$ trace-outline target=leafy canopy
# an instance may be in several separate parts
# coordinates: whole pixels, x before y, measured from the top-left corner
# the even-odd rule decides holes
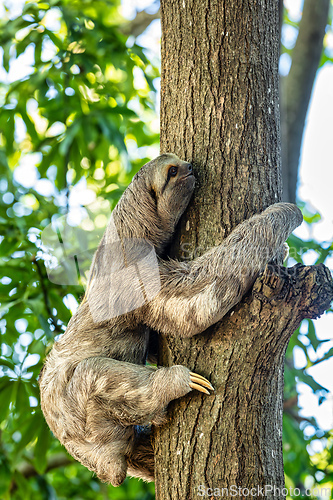
[[[112,488],[101,484],[90,472],[68,457],[64,450],[52,436],[41,413],[37,380],[46,352],[56,335],[61,334],[84,290],[80,286],[56,285],[48,280],[41,231],[65,213],[78,211],[77,197],[90,198],[97,205],[106,199],[111,210],[133,175],[148,158],[149,148],[158,145],[158,135],[150,125],[155,116],[155,81],[159,70],[149,62],[143,49],[122,34],[121,28],[125,21],[121,16],[119,1],[73,0],[50,0],[42,2],[27,2],[21,15],[13,19],[2,19],[0,39],[3,50],[3,65],[8,74],[0,89],[0,223],[1,233],[0,242],[1,272],[0,289],[1,317],[0,398],[1,443],[0,448],[0,498],[56,498],[106,498]],[[112,498],[152,498],[153,486],[127,480],[125,485],[112,493]],[[12,78],[14,68],[18,73],[26,63],[27,68],[19,79]],[[63,471],[55,468],[57,464],[67,465]],[[90,217],[97,217],[96,213],[90,211]]]

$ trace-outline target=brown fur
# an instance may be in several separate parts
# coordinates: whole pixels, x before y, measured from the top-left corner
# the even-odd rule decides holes
[[[282,253],[281,247],[293,229],[302,222],[301,212],[292,204],[278,203],[239,225],[223,243],[192,262],[164,261],[160,257],[189,201],[194,188],[194,178],[189,169],[190,165],[167,153],[143,166],[125,192],[113,212],[111,220],[93,260],[87,292],[83,302],[71,320],[65,333],[55,344],[47,358],[40,379],[41,403],[46,420],[55,435],[73,456],[98,475],[100,479],[119,486],[128,474],[148,480],[154,480],[154,457],[150,441],[149,424],[160,425],[165,421],[166,408],[169,402],[186,394],[200,385],[188,368],[181,366],[157,369],[146,365],[150,342],[150,328],[170,335],[191,336],[199,333],[222,318],[242,297],[268,262]],[[178,168],[177,176],[172,177],[169,170],[172,165]],[[138,306],[137,298],[144,296],[144,302]],[[198,384],[193,388],[193,380]]]

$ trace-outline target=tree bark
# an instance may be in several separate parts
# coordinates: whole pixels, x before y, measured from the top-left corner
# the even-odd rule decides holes
[[[330,0],[305,0],[302,17],[299,27],[299,34],[292,55],[292,63],[289,74],[282,78],[281,92],[282,102],[282,144],[283,160],[282,164],[283,172],[283,201],[295,202],[300,154],[306,116],[315,78],[323,49],[323,40],[328,19]]]
[[[184,259],[196,257],[213,245],[220,243],[238,223],[281,199],[281,170],[278,60],[279,56],[279,7],[277,2],[256,0],[241,3],[229,0],[162,0],[161,152],[174,152],[180,157],[193,163],[197,180],[195,196],[181,223],[171,254]],[[297,267],[288,272],[279,267],[269,270],[257,280],[252,292],[219,323],[202,334],[190,339],[160,336],[160,365],[182,364],[210,379],[216,390],[210,397],[193,393],[171,404],[169,410],[170,419],[167,425],[155,429],[154,440],[156,471],[156,495],[158,500],[196,498],[209,488],[230,488],[225,498],[233,498],[231,487],[262,488],[266,485],[282,489],[284,485],[282,453],[282,407],[284,354],[289,338],[303,317],[315,317],[326,308],[333,296],[331,281],[324,267],[302,268]],[[277,491],[267,491],[266,498],[279,498]]]

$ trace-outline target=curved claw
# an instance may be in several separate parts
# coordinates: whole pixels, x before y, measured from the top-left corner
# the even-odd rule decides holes
[[[190,372],[190,377],[192,381],[200,384],[214,391],[215,390],[214,388],[208,380],[204,377],[196,373],[192,372]],[[198,380],[193,380],[194,378]]]
[[[189,387],[190,385],[191,389],[195,389],[208,395],[210,395],[209,391],[203,387],[195,383],[189,383]]]
[[[194,389],[199,390],[199,391],[209,395],[210,394],[208,390],[206,388],[210,389],[210,390],[214,391],[213,387],[207,379],[200,375],[193,372],[190,372],[190,377],[191,383],[189,384],[192,389]]]

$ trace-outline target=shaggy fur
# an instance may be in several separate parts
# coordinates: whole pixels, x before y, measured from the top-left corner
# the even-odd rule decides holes
[[[40,377],[41,405],[46,419],[51,429],[70,454],[95,473],[103,481],[118,485],[124,481],[127,473],[148,481],[154,479],[154,459],[149,430],[150,425],[161,425],[165,420],[166,408],[169,402],[195,389],[208,393],[212,388],[207,380],[182,366],[156,368],[146,365],[151,340],[150,328],[166,334],[189,337],[199,333],[222,318],[242,297],[268,262],[277,257],[287,237],[303,221],[298,207],[285,203],[278,203],[240,224],[220,246],[214,248],[192,262],[164,261],[160,257],[189,201],[194,189],[195,182],[190,165],[171,154],[165,154],[143,166],[124,193],[114,211],[110,222],[92,263],[87,291],[84,300],[71,320],[65,333],[55,344],[47,358]]]

